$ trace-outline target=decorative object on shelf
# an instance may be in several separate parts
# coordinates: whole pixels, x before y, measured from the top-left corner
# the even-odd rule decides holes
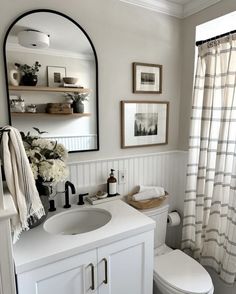
[[[48,87],[59,87],[63,85],[63,79],[66,75],[66,69],[65,67],[53,66],[47,66],[47,71],[48,83]]]
[[[168,144],[168,122],[169,102],[143,101],[121,101],[121,148],[139,147]]]
[[[30,104],[26,106],[26,112],[32,113],[36,113],[37,109],[36,105],[34,104]]]
[[[73,113],[73,109],[71,108],[71,104],[69,103],[48,103],[46,108],[46,112],[48,113],[55,114],[71,114]]]
[[[58,182],[63,181],[67,178],[68,174],[68,169],[65,162],[68,156],[68,152],[67,151],[62,144],[60,144],[55,141],[42,138],[39,136],[47,132],[41,132],[37,127],[32,128],[38,132],[38,136],[31,136],[29,131],[26,135],[22,131],[21,135],[24,145],[33,173],[36,183],[36,185],[40,195],[43,197],[42,202],[46,209],[45,211],[47,214],[49,202],[49,197],[53,192],[53,186]],[[30,226],[33,227],[38,225],[44,221],[40,219],[39,221],[35,222],[31,219]]]
[[[24,99],[23,99],[19,96],[20,97],[16,96],[11,96],[10,103],[10,111],[13,112],[25,112],[25,104]]]
[[[78,78],[74,77],[65,77],[64,76],[63,81],[65,84],[74,85],[78,82]]]
[[[19,86],[21,77],[20,72],[16,66],[12,69],[10,69],[9,74],[9,81],[12,86]]]
[[[89,93],[79,93],[75,92],[73,93],[66,93],[65,95],[67,99],[70,98],[73,100],[72,106],[74,110],[74,113],[84,113],[84,101],[88,101],[88,97]]]
[[[133,93],[149,93],[158,94],[162,93],[162,65],[153,64],[141,63],[134,62],[133,65]]]
[[[22,75],[20,83],[21,85],[30,86],[36,86],[36,85],[38,81],[38,77],[36,74],[38,71],[39,73],[39,67],[40,69],[41,65],[37,60],[34,64],[35,65],[30,66],[26,64],[23,64],[15,63],[15,66],[18,68]]]

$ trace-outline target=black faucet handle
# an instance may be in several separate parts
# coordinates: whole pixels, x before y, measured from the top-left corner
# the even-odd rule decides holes
[[[83,194],[79,194],[79,200],[77,204],[78,205],[84,205],[84,196],[90,195],[88,194],[90,193],[85,193]]]

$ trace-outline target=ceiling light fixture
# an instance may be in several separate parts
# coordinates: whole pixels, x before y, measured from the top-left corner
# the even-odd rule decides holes
[[[18,37],[18,41],[21,46],[29,48],[41,48],[45,48],[49,47],[49,37],[51,37],[47,34],[36,30],[30,30],[32,29],[28,30],[20,31],[17,36]]]

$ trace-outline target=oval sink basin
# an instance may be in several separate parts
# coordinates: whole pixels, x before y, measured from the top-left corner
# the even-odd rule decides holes
[[[63,235],[75,235],[89,232],[97,229],[107,224],[111,219],[111,214],[107,211],[103,209],[95,208],[85,208],[81,209],[77,209],[64,212],[58,214],[48,219],[44,224],[44,230],[50,234]]]

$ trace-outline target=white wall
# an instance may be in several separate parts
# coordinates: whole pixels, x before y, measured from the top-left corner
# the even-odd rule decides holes
[[[115,0],[101,0],[97,1],[91,0],[69,0],[65,2],[54,0],[49,1],[45,0],[38,1],[24,0],[20,1],[12,0],[1,4],[2,15],[0,22],[1,30],[0,34],[1,42],[8,27],[15,18],[26,11],[38,8],[47,8],[60,11],[68,15],[78,22],[88,33],[97,51],[99,68],[100,143],[101,147],[99,152],[74,154],[70,156],[70,161],[122,156],[135,153],[139,154],[160,151],[176,149],[178,142],[178,128],[180,97],[180,20],[137,7]],[[121,99],[146,100],[160,101],[165,100],[170,101],[169,136],[169,144],[165,146],[140,148],[125,150],[120,149],[120,103]],[[131,65],[133,61],[163,64],[163,95],[156,95],[132,94],[132,70]],[[2,106],[0,110],[0,126],[7,122],[5,87],[3,66],[0,66],[0,100]],[[2,52],[1,57],[3,65]]]
[[[221,34],[235,30],[236,27],[235,20],[236,15],[236,11],[235,11],[209,21],[199,25],[196,28],[196,41],[205,40]]]

